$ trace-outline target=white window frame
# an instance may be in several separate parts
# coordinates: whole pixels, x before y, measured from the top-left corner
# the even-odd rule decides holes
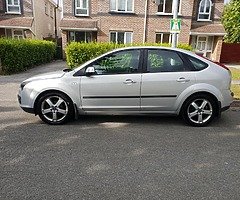
[[[110,0],[109,4],[110,2],[110,11],[112,12],[127,13],[134,13],[134,0],[125,0],[125,10],[123,11],[118,11],[118,8],[119,0]],[[128,1],[132,1],[132,10],[130,11],[127,10]],[[116,6],[115,9],[111,9],[111,1],[114,1]]]
[[[163,35],[165,34],[169,34],[170,35],[169,38],[169,42],[168,43],[170,44],[172,40],[172,34],[170,33],[164,32],[160,32],[162,33],[157,32],[156,34],[157,35],[155,36],[160,35],[160,39],[161,37],[160,42],[162,45],[163,41]]]
[[[71,32],[75,34],[73,36],[73,40],[70,41],[76,42],[74,41],[76,41],[76,32],[84,32],[84,40],[85,38],[84,42],[87,43],[87,33],[91,33],[91,40],[90,38],[91,41],[90,42],[94,41],[93,40],[93,32],[90,31],[69,31],[69,40],[70,38],[70,36]]]
[[[117,39],[118,37],[118,33],[121,32],[119,33],[124,33],[124,44],[132,44],[133,42],[133,32],[127,31],[110,31],[109,38],[109,42],[113,42],[111,40],[111,33],[115,33],[116,35],[116,41],[113,43],[118,43]],[[126,43],[126,39],[127,41],[126,36],[127,34],[131,34],[131,42],[130,43]]]
[[[85,0],[76,0],[75,1],[75,16],[89,16],[89,0],[86,0],[87,1],[86,4],[86,8],[83,7],[83,1]],[[87,14],[77,14],[77,10],[79,9],[83,10],[87,10]],[[79,2],[80,5],[78,8],[77,3],[79,1],[80,3]]]
[[[24,37],[25,39],[24,34],[22,29],[12,29],[12,38],[15,39],[19,39],[17,40],[21,39],[24,39]],[[21,35],[17,34],[14,34],[14,31],[21,31],[22,34]],[[15,38],[16,35],[17,38]]]
[[[5,13],[14,14],[21,14],[21,11],[20,0],[18,0],[18,5],[16,5],[14,4],[14,0],[10,0],[11,2],[11,4],[8,3],[8,0],[6,0],[6,10],[7,12]],[[19,12],[17,12],[9,11],[9,7],[17,7],[19,10]]]
[[[162,0],[164,1],[163,6],[163,12],[158,12],[157,10],[157,15],[173,15],[173,3],[172,6],[172,12],[171,13],[167,13],[165,12],[166,2],[168,0]],[[179,0],[179,6],[178,15],[182,15],[181,14],[182,0]],[[159,6],[159,4],[156,5]]]
[[[171,44],[172,42],[172,38],[173,34],[169,32],[156,32],[156,35],[161,35],[161,41],[160,42],[162,45],[163,41],[163,35],[165,34],[169,34],[170,35],[169,38],[169,42],[167,43]],[[179,35],[179,34],[177,34],[177,43],[178,45]]]
[[[199,4],[198,17],[198,19],[196,20],[201,21],[211,21],[211,19],[212,5],[213,5],[211,0],[201,0]],[[208,19],[200,19],[200,15],[208,15]],[[209,8],[209,12],[206,12],[207,6],[207,2],[209,2],[210,6]],[[204,10],[205,11],[201,12],[201,6],[204,2]]]

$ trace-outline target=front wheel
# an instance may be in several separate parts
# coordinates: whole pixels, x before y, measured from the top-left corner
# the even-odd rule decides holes
[[[66,95],[56,92],[52,92],[44,95],[39,99],[38,107],[37,109],[39,116],[42,120],[43,121],[49,124],[55,125],[59,124],[63,124],[67,122],[71,117],[73,114],[73,105],[71,101]]]
[[[217,112],[217,108],[216,104],[211,97],[204,95],[196,95],[192,97],[185,102],[182,109],[182,115],[185,121],[189,124],[193,126],[197,126],[200,127],[208,125],[214,118],[215,117]]]

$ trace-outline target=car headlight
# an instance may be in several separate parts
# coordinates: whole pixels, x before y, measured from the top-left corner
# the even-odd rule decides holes
[[[22,82],[20,86],[20,87],[22,91],[24,87],[29,83],[31,82],[29,81],[25,81],[27,82]]]

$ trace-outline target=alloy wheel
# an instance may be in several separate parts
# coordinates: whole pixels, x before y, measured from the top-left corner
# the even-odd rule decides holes
[[[41,108],[41,112],[44,118],[45,117],[48,121],[53,122],[59,122],[63,120],[63,119],[67,117],[68,113],[68,105],[66,101],[62,98],[59,96],[49,96],[44,100],[42,101]]]
[[[187,112],[188,117],[190,121],[196,124],[203,124],[207,122],[212,117],[213,113],[213,108],[211,102],[206,99],[195,99],[188,105]]]

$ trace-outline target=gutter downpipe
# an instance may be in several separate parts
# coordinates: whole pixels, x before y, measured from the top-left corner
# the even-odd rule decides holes
[[[148,4],[148,0],[145,0],[145,10],[144,23],[143,38],[143,45],[146,41],[146,33],[147,19],[147,12]]]
[[[32,9],[33,21],[34,25],[33,29],[35,30],[30,29],[32,32],[34,36],[35,39],[36,37],[36,31],[37,33],[36,28],[36,15],[35,8],[35,4],[34,0],[31,0],[32,5]]]
[[[57,43],[58,36],[57,21],[57,13],[59,6],[59,0],[57,0],[57,6],[54,7],[54,19],[55,17],[54,22],[55,28],[54,26],[55,30],[54,33],[55,31],[55,38]]]

